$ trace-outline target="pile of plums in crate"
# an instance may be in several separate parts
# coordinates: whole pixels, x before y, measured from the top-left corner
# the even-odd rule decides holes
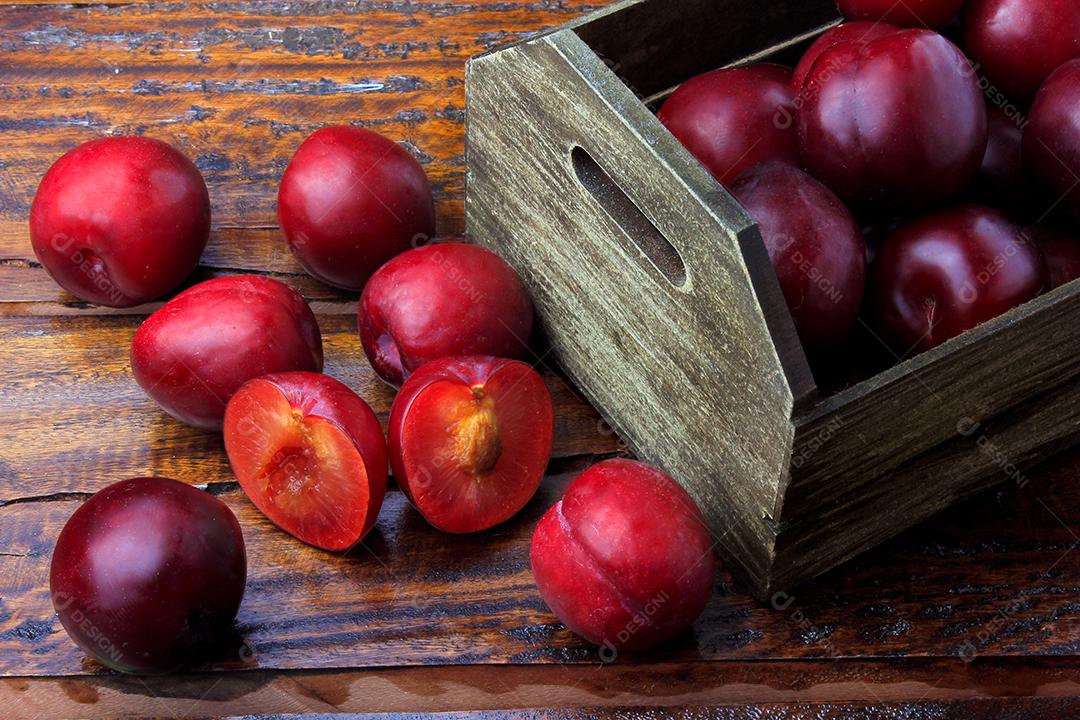
[[[792,68],[769,63],[715,70],[686,81],[660,106],[659,119],[757,221],[810,364],[828,376],[860,354],[876,357],[857,372],[839,373],[835,388],[938,345],[1080,275],[1080,17],[1080,3],[1073,0],[839,0],[846,21],[817,38]]]
[[[359,342],[376,373],[398,390],[385,433],[367,402],[339,380],[323,374],[324,349],[317,318],[300,293],[268,276],[229,276],[206,280],[178,293],[148,317],[135,333],[129,356],[135,382],[178,422],[224,435],[225,452],[241,488],[260,513],[299,540],[326,551],[349,551],[375,526],[387,488],[389,469],[409,501],[434,528],[447,533],[480,533],[511,519],[533,498],[545,473],[553,443],[554,407],[544,379],[526,360],[534,321],[532,304],[518,275],[495,254],[464,242],[425,242],[435,229],[434,203],[424,170],[405,149],[377,133],[354,127],[325,127],[301,144],[282,177],[278,199],[280,226],[297,259],[314,277],[338,287],[359,292]],[[246,552],[240,525],[228,506],[209,493],[176,479],[141,477],[108,485],[76,510],[56,541],[50,580],[53,603],[67,634],[87,653],[111,668],[136,673],[165,672],[220,651],[241,605],[246,582]],[[616,458],[585,471],[539,524],[530,553],[540,594],[572,630],[615,651],[652,646],[687,628],[703,610],[713,585],[712,541],[696,504],[671,478],[644,464]],[[30,231],[36,255],[57,283],[84,301],[116,307],[135,307],[172,291],[193,272],[209,239],[209,190],[195,166],[171,145],[141,137],[108,137],[83,144],[57,160],[42,179],[31,210]]]

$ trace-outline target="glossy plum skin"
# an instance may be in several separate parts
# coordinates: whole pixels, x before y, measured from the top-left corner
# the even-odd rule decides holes
[[[758,224],[803,345],[809,354],[834,347],[846,336],[859,312],[865,280],[866,246],[860,227],[850,212],[830,190],[805,173],[784,163],[774,162],[755,166],[742,175],[731,190],[734,196]]]
[[[307,271],[321,281],[347,290],[360,291],[370,276],[387,260],[434,236],[436,220],[432,193],[423,168],[406,149],[378,133],[357,127],[333,126],[318,129],[301,144],[283,175],[278,194],[278,219],[290,248]]]
[[[978,64],[979,72],[1014,102],[1024,104],[1031,100],[1047,77],[1062,64],[1080,56],[1080,4],[1072,0],[970,0],[965,9],[962,24],[962,43],[969,56]]]
[[[423,365],[405,382],[394,401],[388,427],[388,450],[394,475],[404,494],[434,528],[456,534],[478,532],[497,526],[517,514],[537,491],[550,458],[554,434],[554,406],[543,378],[530,366],[520,361],[488,356],[461,356],[442,358]]]
[[[317,320],[302,296],[281,282],[257,276],[229,276],[206,281],[184,291],[147,318],[136,333],[131,350],[133,376],[144,391],[169,414],[190,426],[220,431],[227,401],[246,381],[269,373],[296,370],[321,371],[323,366],[322,342]]]
[[[61,531],[51,560],[50,587],[53,604],[67,633],[88,655],[111,668],[125,672],[144,674],[168,672],[195,660],[229,634],[244,593],[246,577],[246,553],[240,526],[231,510],[214,496],[175,480],[160,478],[138,478],[118,482],[98,492],[77,509]]]
[[[1023,234],[1035,244],[1041,252],[1048,272],[1049,289],[1054,289],[1080,277],[1080,236],[1072,232],[1068,232],[1060,228],[1042,224],[1025,227]]]
[[[1080,188],[1076,187],[1076,179],[1080,174],[1080,115],[1076,112],[1080,104],[1080,58],[1065,64],[1053,72],[1039,91],[1028,115],[1029,123],[1024,131],[1023,146],[1024,163],[1029,174],[1036,179],[1049,196],[1044,196],[1045,210],[1056,204],[1076,217],[1080,217]]]
[[[658,114],[660,121],[706,168],[721,184],[728,186],[747,168],[768,160],[785,161],[797,166],[800,162],[797,136],[794,127],[795,99],[791,84],[791,70],[777,65],[758,64],[744,67],[715,70],[692,78],[681,85],[663,105]]]
[[[617,459],[601,462],[582,473],[569,488],[563,498],[542,517],[533,535],[530,553],[532,571],[541,596],[559,619],[570,629],[592,643],[613,652],[643,650],[659,644],[688,628],[705,608],[713,588],[716,568],[712,553],[713,540],[693,499],[663,471],[631,460]]]
[[[312,545],[331,551],[349,550],[375,526],[387,489],[388,465],[386,446],[381,424],[367,403],[342,382],[323,374],[310,372],[273,373],[247,382],[230,400],[225,413],[224,438],[229,461],[244,491],[260,511],[285,531]]]
[[[194,270],[209,238],[210,208],[207,186],[198,170],[185,156],[164,142],[144,137],[118,136],[89,141],[66,153],[50,167],[37,189],[30,215],[30,235],[35,255],[56,282],[73,295],[88,302],[113,307],[130,307],[148,302],[175,288]]]
[[[1002,212],[981,206],[967,205],[945,210],[916,220],[893,233],[880,250],[871,270],[868,287],[869,311],[876,330],[901,358],[913,351],[926,351],[1037,296],[1048,287],[1047,271],[1039,251]]]
[[[821,54],[836,44],[851,42],[864,44],[899,30],[897,26],[884,22],[853,21],[843,23],[825,32],[808,48],[796,66],[792,77],[791,86],[798,92],[802,89],[813,65]]]
[[[860,207],[919,209],[950,199],[970,182],[979,169],[987,143],[987,117],[985,101],[967,59],[950,41],[928,30],[907,29],[888,34],[867,43],[841,42],[825,50],[814,64],[803,87],[798,126],[801,150],[807,169],[851,205]]]
[[[1023,208],[1031,199],[1022,159],[1022,144],[1024,117],[1010,117],[1001,109],[990,105],[988,109],[988,142],[981,166],[974,182],[974,190],[979,200],[996,207]]]
[[[363,348],[374,369],[388,383],[397,386],[422,364],[443,357],[459,355],[487,355],[523,359],[528,357],[533,325],[532,303],[519,276],[503,259],[488,250],[464,243],[448,242],[413,249],[393,259],[377,271],[365,288],[360,301],[358,323]]]
[[[838,0],[840,12],[849,20],[881,21],[904,27],[938,29],[946,25],[960,10],[966,0],[906,0],[899,2],[892,0]]]

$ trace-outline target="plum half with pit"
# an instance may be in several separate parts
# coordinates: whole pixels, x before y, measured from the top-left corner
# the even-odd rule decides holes
[[[190,426],[220,431],[228,400],[247,381],[270,373],[292,371],[321,371],[323,366],[322,342],[317,320],[301,295],[281,282],[258,276],[229,276],[203,282],[179,294],[145,320],[136,333],[130,354],[134,377],[143,390],[169,414]]]
[[[288,245],[302,266],[316,279],[347,290],[360,291],[370,276],[387,260],[434,236],[436,220],[432,192],[422,165],[404,148],[374,131],[349,126],[332,126],[319,129],[303,142],[291,160],[280,182],[278,197],[278,217]]]
[[[404,383],[392,406],[388,435],[390,459],[395,478],[406,496],[432,526],[450,533],[480,532],[505,522],[522,509],[538,489],[551,454],[554,428],[554,410],[551,396],[541,375],[521,361],[485,356],[443,358],[423,365]]]
[[[714,541],[695,502],[672,478],[660,470],[635,461],[614,458],[590,467],[574,481],[561,500],[542,517],[533,535],[530,551],[531,566],[541,597],[567,627],[590,642],[614,652],[640,650],[656,646],[688,628],[703,611],[712,592],[715,576]]]
[[[1046,268],[1039,251],[1003,213],[985,206],[967,205],[940,211],[913,221],[893,233],[881,247],[871,269],[867,292],[869,311],[876,330],[900,357],[932,348],[1039,295],[1049,284]]]
[[[761,162],[777,160],[799,165],[798,140],[795,129],[795,93],[791,86],[792,70],[774,64],[757,64],[743,67],[720,69],[699,75],[683,83],[664,103],[658,114],[660,121],[721,184],[728,186],[746,169]]]
[[[224,438],[227,455],[242,488],[259,510],[278,526],[308,544],[331,551],[347,550],[361,540],[374,526],[386,492],[388,469],[386,448],[382,428],[368,404],[339,380],[313,372],[291,372],[267,375],[246,383],[229,401],[224,420]]]
[[[395,258],[378,270],[364,289],[359,305],[358,324],[363,348],[373,368],[388,383],[398,386],[423,363],[449,356],[488,355],[519,359],[527,358],[533,326],[533,308],[528,293],[516,272],[496,254],[480,247],[458,242],[444,242],[413,249]]]
[[[189,159],[165,142],[145,137],[118,136],[89,141],[66,153],[51,166],[38,187],[30,213],[30,238],[36,256],[57,284],[84,301],[112,307],[128,307],[146,303],[174,289],[196,268],[210,233],[210,207],[207,187],[199,171]]]
[[[136,478],[115,483],[98,492],[77,509],[62,529],[52,556],[50,575],[51,599],[64,628],[77,645],[98,662],[118,671],[144,674],[168,672],[196,660],[234,634],[232,626],[243,596],[246,579],[246,553],[240,526],[232,511],[218,498],[179,481],[163,478]]]
[[[798,120],[800,148],[807,170],[858,211],[926,208],[949,200],[967,185],[979,170],[988,140],[986,103],[969,63],[960,50],[941,35],[927,30],[903,29],[866,42],[850,41],[833,44],[818,57],[804,82]]]
[[[819,353],[835,346],[847,335],[859,312],[865,279],[866,246],[860,227],[847,207],[827,188],[805,173],[784,163],[772,162],[755,166],[742,175],[732,189],[733,195],[757,223],[802,343],[808,353]]]

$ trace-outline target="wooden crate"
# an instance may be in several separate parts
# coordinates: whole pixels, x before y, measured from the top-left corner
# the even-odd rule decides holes
[[[527,280],[558,361],[639,456],[666,469],[692,492],[709,517],[723,553],[738,563],[759,598],[817,575],[954,503],[1002,480],[1023,481],[1022,467],[1076,441],[1080,428],[1080,289],[1074,282],[831,397],[818,391],[757,229],[748,215],[658,121],[648,104],[693,75],[720,66],[792,52],[839,20],[832,0],[627,0],[528,41],[473,59],[467,69],[467,231],[509,260]]]

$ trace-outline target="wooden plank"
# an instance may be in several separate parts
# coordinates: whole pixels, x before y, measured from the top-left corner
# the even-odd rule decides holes
[[[1027,471],[1035,463],[1080,441],[1080,380],[1074,378],[1061,384],[1049,383],[1029,399],[992,418],[961,418],[955,423],[962,433],[867,483],[854,483],[841,500],[806,513],[794,512],[795,518],[782,524],[777,537],[777,558],[770,583],[773,590],[790,588],[815,575],[981,491],[1004,482],[1027,484]]]
[[[257,272],[279,275],[303,275],[304,271],[288,248],[280,231],[275,227],[238,227],[218,226],[213,229],[206,249],[201,259],[202,268],[211,270]],[[13,220],[0,220],[0,267],[6,265],[19,268],[36,262],[30,242],[25,219]],[[9,302],[20,294],[13,289],[0,292],[0,302]],[[28,284],[43,282],[36,272],[32,278],[22,277],[21,281]],[[319,293],[328,294],[329,288],[320,288]],[[33,296],[46,293],[27,293]],[[312,286],[309,292],[314,292],[316,287]]]
[[[20,497],[73,492],[91,492],[117,480],[136,475],[165,475],[197,483],[232,481],[219,435],[189,428],[166,416],[141,390],[130,375],[129,354],[131,340],[142,318],[135,316],[88,318],[6,318],[0,325],[0,345],[4,348],[5,380],[0,389],[0,425],[4,430],[0,453],[0,502]],[[349,385],[370,403],[385,426],[394,392],[377,378],[365,359],[352,315],[321,316],[328,373]],[[564,379],[548,370],[544,374],[556,404],[555,457],[618,451],[618,439]]]
[[[922,701],[897,703],[875,702],[829,702],[792,704],[762,703],[687,707],[669,706],[624,706],[559,709],[501,710],[466,714],[479,720],[558,720],[586,717],[592,720],[625,720],[629,717],[639,720],[744,720],[749,717],[758,720],[895,720],[899,718],[918,718],[938,720],[1015,720],[1019,718],[1053,718],[1075,717],[1080,711],[1080,697],[1031,698],[1024,697],[941,701],[933,702]],[[335,720],[413,720],[416,715],[403,713],[335,715]],[[235,720],[288,720],[301,717],[294,715],[245,715]],[[421,715],[426,718],[453,720],[467,716],[462,712],[439,712]]]
[[[524,666],[385,669],[375,671],[267,672],[134,678],[113,675],[94,678],[0,679],[0,699],[10,720],[36,720],[43,717],[115,718],[120,717],[226,717],[250,720],[299,718],[301,713],[315,713],[322,717],[362,720],[415,717],[502,719],[618,718],[706,720],[882,720],[1016,720],[1020,718],[1071,718],[1080,710],[1077,659],[1015,659],[980,662],[969,667],[948,659],[932,658],[901,661],[887,659],[748,663],[709,662],[657,663],[601,667]]]
[[[387,496],[376,530],[349,554],[333,554],[312,549],[273,527],[236,488],[226,488],[219,495],[236,513],[244,530],[249,566],[248,586],[237,626],[250,651],[238,639],[222,650],[215,669],[240,670],[261,667],[304,668],[361,667],[425,663],[508,662],[537,648],[536,636],[551,636],[554,630],[542,602],[535,596],[527,566],[527,533],[565,485],[566,477],[554,477],[520,517],[486,534],[452,538],[429,527],[396,490]],[[51,502],[19,503],[1,508],[0,534],[7,554],[0,556],[4,620],[0,622],[0,675],[69,675],[96,671],[58,626],[48,601],[47,562],[61,525],[81,500],[61,500]],[[576,643],[565,634],[550,651],[557,654]]]
[[[4,101],[4,115],[0,117],[0,137],[6,145],[4,182],[0,183],[0,211],[5,222],[19,227],[27,218],[37,183],[52,162],[77,144],[108,134],[146,134],[171,143],[193,160],[202,171],[210,189],[212,216],[215,227],[228,226],[276,227],[276,186],[294,151],[309,133],[326,124],[353,124],[367,126],[405,144],[424,165],[435,193],[443,234],[460,232],[461,164],[461,91],[452,84],[460,70],[450,65],[429,85],[408,91],[403,88],[383,95],[319,94],[315,88],[292,93],[258,93],[260,76],[282,70],[274,67],[259,67],[250,92],[239,94],[220,89],[172,89],[168,86],[147,96],[133,96],[130,90],[92,87],[81,97],[44,100],[34,95]],[[171,69],[183,78],[206,70],[189,67]],[[136,76],[155,71],[143,68],[131,70]],[[51,82],[46,78],[26,80],[30,84]]]
[[[828,399],[797,422],[793,470],[778,522],[782,524],[814,516],[858,495],[884,475],[938,446],[959,439],[964,426],[989,421],[1031,400],[1037,407],[1038,397],[1073,382],[1080,372],[1080,329],[1071,319],[1080,313],[1080,287],[1066,286],[1036,299],[946,343]],[[1026,453],[1079,428],[1071,409],[1060,403],[1056,414],[1045,414],[998,449],[1002,455],[1016,462]],[[951,475],[943,467],[937,481],[948,487]],[[911,481],[898,471],[894,476],[901,485]],[[1024,422],[1023,413],[1013,412],[1016,422]],[[962,463],[954,471],[966,473]]]
[[[0,260],[0,296],[6,299],[0,302],[0,317],[27,315],[51,315],[61,313],[63,308],[84,310],[107,315],[145,315],[160,307],[166,299],[197,283],[217,276],[243,274],[255,271],[233,270],[220,270],[201,266],[179,286],[160,300],[132,308],[104,308],[90,305],[69,294],[57,285],[36,261]],[[324,285],[305,273],[284,274],[274,273],[255,273],[266,274],[292,287],[302,294],[321,313],[355,315],[358,295]]]
[[[766,604],[755,602],[727,570],[721,567],[714,596],[692,631],[647,654],[621,656],[609,667],[595,650],[574,637],[549,613],[536,592],[528,566],[528,542],[539,515],[559,498],[576,469],[592,462],[589,457],[555,469],[568,473],[547,478],[537,497],[520,517],[491,532],[469,537],[448,536],[430,529],[396,491],[391,492],[367,546],[345,557],[311,549],[272,527],[232,485],[213,487],[239,516],[249,549],[249,583],[237,626],[254,654],[245,660],[228,651],[211,668],[221,671],[514,663],[549,665],[554,679],[563,665],[580,674],[619,672],[642,663],[723,662],[726,669],[710,671],[713,678],[726,678],[737,666],[770,661],[880,657],[939,658],[961,670],[971,661],[997,658],[1076,657],[1080,612],[1076,597],[1080,576],[1080,450],[1030,475],[1032,483],[1001,489],[955,509],[828,574]],[[47,502],[28,500],[0,507],[0,676],[78,675],[102,672],[84,659],[57,624],[49,601],[46,580],[50,553],[61,526],[83,496],[58,496]]]
[[[38,268],[8,262],[32,260],[25,223],[37,183],[52,161],[77,144],[113,132],[145,133],[172,143],[194,159],[210,186],[215,232],[202,264],[209,269],[293,273],[298,269],[275,230],[277,182],[294,150],[308,133],[327,123],[351,123],[370,127],[403,142],[425,166],[435,191],[441,234],[456,234],[462,231],[464,89],[463,68],[468,57],[543,27],[560,23],[593,6],[583,0],[546,4],[506,1],[376,3],[331,0],[301,5],[284,2],[152,2],[80,5],[31,3],[5,7],[0,29],[4,60],[0,65],[0,145],[0,302],[20,303],[15,312],[49,312],[49,303],[69,302]]]

